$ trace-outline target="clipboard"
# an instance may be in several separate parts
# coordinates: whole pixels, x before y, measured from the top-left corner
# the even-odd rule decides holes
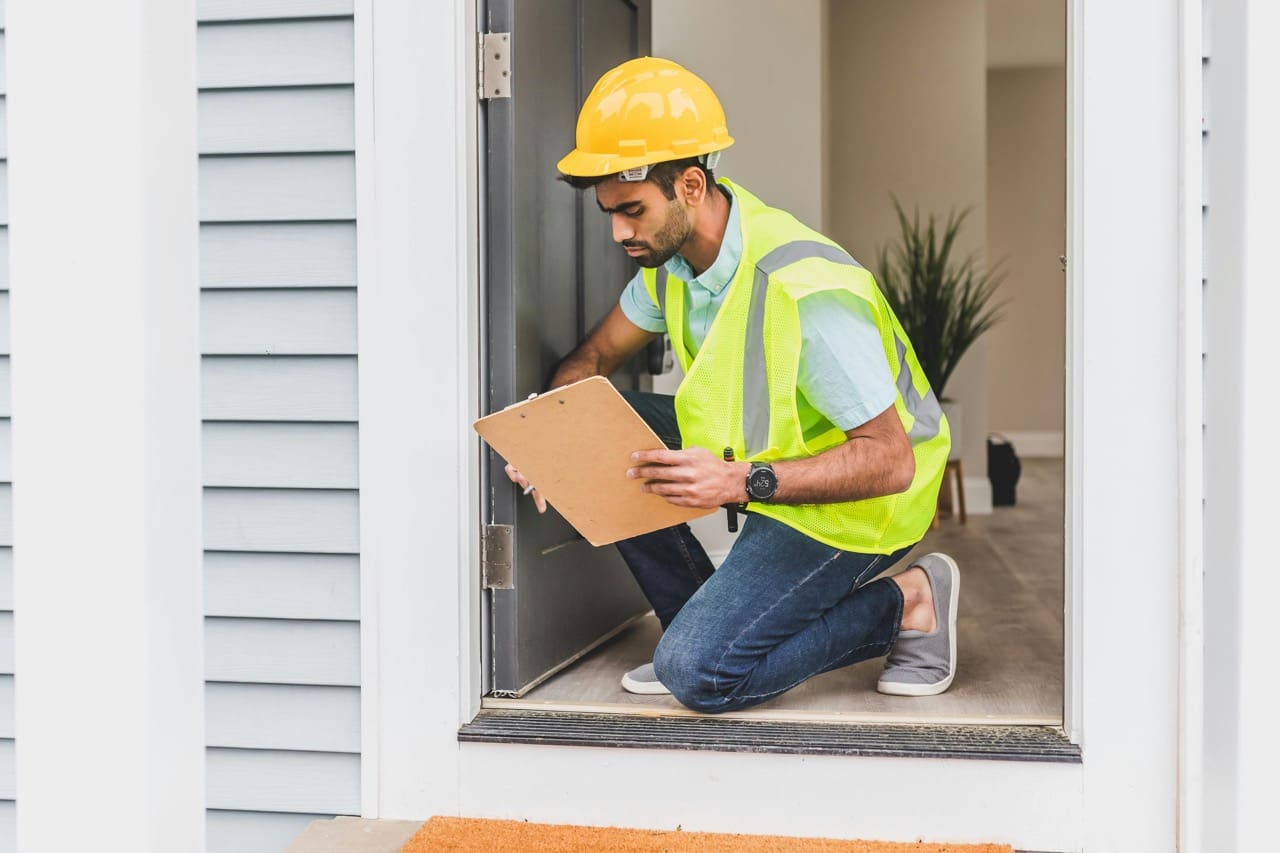
[[[586,540],[597,547],[711,514],[717,510],[676,506],[657,495],[641,491],[641,481],[626,478],[626,471],[633,466],[632,452],[666,446],[605,377],[594,376],[515,404],[474,422],[475,431],[502,457],[517,468]]]

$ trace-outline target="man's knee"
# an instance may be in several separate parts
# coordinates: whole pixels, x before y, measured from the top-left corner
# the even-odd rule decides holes
[[[722,655],[690,642],[669,630],[663,637],[655,651],[653,660],[656,676],[680,703],[693,710],[708,713],[726,712],[733,709],[732,686],[717,668]]]

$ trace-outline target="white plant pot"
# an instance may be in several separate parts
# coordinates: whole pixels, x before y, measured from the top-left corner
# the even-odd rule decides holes
[[[951,447],[948,461],[953,461],[960,458],[962,454],[963,405],[958,402],[949,400],[943,400],[940,405],[950,427]]]

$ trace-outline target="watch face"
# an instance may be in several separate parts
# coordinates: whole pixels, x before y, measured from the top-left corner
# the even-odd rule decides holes
[[[751,471],[747,481],[747,490],[751,497],[761,500],[766,500],[772,497],[777,488],[777,478],[771,468],[761,467]]]

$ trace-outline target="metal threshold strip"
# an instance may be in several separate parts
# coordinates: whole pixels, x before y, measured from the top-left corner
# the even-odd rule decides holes
[[[458,731],[459,741],[575,746],[857,756],[947,758],[1065,763],[1081,763],[1080,746],[1070,742],[1060,728],[1050,726],[853,724],[749,721],[702,716],[637,717],[633,715],[485,710]]]

